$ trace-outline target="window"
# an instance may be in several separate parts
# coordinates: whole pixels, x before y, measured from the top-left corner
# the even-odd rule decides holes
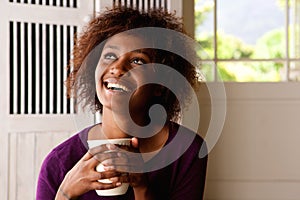
[[[31,115],[44,114],[49,115],[53,114],[58,115],[71,114],[76,113],[75,100],[66,98],[66,87],[64,87],[64,82],[69,72],[67,68],[68,63],[74,43],[74,36],[82,22],[83,17],[89,14],[89,8],[82,6],[77,6],[79,0],[7,0],[6,9],[16,11],[12,13],[7,13],[10,17],[6,17],[6,12],[1,12],[5,17],[7,25],[1,31],[1,35],[7,35],[9,39],[7,43],[3,44],[3,49],[7,48],[7,52],[9,75],[9,114],[14,115]],[[34,12],[34,16],[30,14]]]
[[[77,29],[76,26],[21,22],[9,21],[10,41],[10,114],[69,114],[74,112],[74,101],[66,98],[66,89],[63,84],[67,76],[68,71],[66,69],[67,64],[73,44],[73,38]]]
[[[269,82],[292,81],[300,81],[300,0],[267,0],[263,1],[255,0],[245,0],[241,1],[229,0],[195,0],[195,37],[203,49],[198,51],[202,59],[202,71],[207,81],[215,81],[252,82]]]

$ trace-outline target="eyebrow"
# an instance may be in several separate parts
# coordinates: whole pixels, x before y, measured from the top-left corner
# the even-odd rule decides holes
[[[109,45],[104,48],[104,49],[108,48],[113,49],[119,49],[118,46],[110,45]]]
[[[146,55],[152,60],[152,55],[151,57],[152,53],[151,55],[150,50],[144,49],[137,49],[130,52],[132,52],[145,54]],[[109,45],[104,48],[106,49],[106,48],[119,50],[119,47],[114,45]]]
[[[149,51],[148,51],[145,49],[138,49],[136,50],[131,51],[133,52],[146,54],[148,57],[151,57]]]

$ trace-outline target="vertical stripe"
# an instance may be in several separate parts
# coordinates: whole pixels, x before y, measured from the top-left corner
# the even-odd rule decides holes
[[[70,30],[71,32],[70,27],[70,26],[65,27],[67,28],[67,44],[66,48],[67,46],[66,54],[67,52],[66,59],[66,64],[70,59],[70,53],[71,41],[70,34],[71,36]],[[66,107],[67,109],[67,113],[70,113],[70,99],[67,99],[67,103]],[[69,68],[67,74],[66,78],[69,75],[70,69]]]
[[[165,11],[169,10],[168,6],[169,4],[168,5],[168,0],[164,0],[164,6],[165,10],[164,8]]]
[[[61,106],[61,94],[62,96],[61,89],[61,85],[63,85],[63,81],[62,83],[60,79],[61,75],[61,67],[62,69],[61,62],[61,54],[62,54],[61,50],[61,46],[60,27],[62,27],[58,25],[57,27],[56,25],[56,52],[55,54],[57,55],[56,60],[56,64],[57,68],[56,73],[57,80],[56,89],[56,94],[57,96],[56,101],[57,107],[56,105],[57,113],[62,113]]]
[[[25,81],[26,81],[25,75],[26,77],[25,62],[25,43],[25,39],[24,37],[26,36],[25,31],[25,24],[23,23],[19,23],[21,24],[20,33],[20,39],[21,37],[20,44],[20,53],[21,51],[20,57],[21,63],[20,67],[21,71],[20,75],[21,79],[20,81],[21,85],[21,89],[19,94],[20,96],[21,102],[20,100],[21,109],[20,114],[24,114],[25,112],[25,103],[26,92],[25,87],[26,89],[26,85]]]
[[[37,63],[38,54],[37,53],[37,44],[36,29],[36,25],[37,24],[33,23],[31,25],[31,50],[32,48],[31,55],[31,59],[32,65],[31,63],[32,75],[32,84],[31,88],[32,92],[31,98],[32,104],[31,108],[32,108],[31,114],[36,114],[36,105],[37,87],[37,83],[36,78],[37,74],[36,74],[38,66]]]
[[[63,65],[65,69],[67,66],[67,38],[68,40],[67,35],[67,30],[66,25],[63,25],[63,49],[64,53],[63,58]],[[63,102],[64,114],[68,113],[67,112],[67,99],[65,98],[64,97]],[[67,76],[67,70],[65,70],[67,69],[63,70],[63,80],[66,80]],[[67,92],[66,88],[64,86],[63,88],[64,94],[68,93]]]
[[[64,58],[64,26],[62,25],[60,25],[60,57],[60,84],[61,82],[60,88],[61,92],[60,94],[61,110],[60,108],[62,115],[64,112],[64,103],[65,87],[63,87],[64,75],[65,71]]]
[[[9,54],[10,60],[9,59],[10,65],[10,90],[9,88],[10,96],[10,107],[9,111],[11,115],[12,114],[14,113],[14,97],[15,99],[14,90],[15,90],[14,85],[14,71],[15,73],[14,67],[15,69],[14,60],[15,60],[14,57],[14,40],[14,24],[11,20],[9,23],[10,41],[10,47],[9,45],[10,51],[10,56]]]
[[[69,7],[72,8],[73,8],[74,4],[74,0],[69,0]]]
[[[30,32],[29,34],[30,28],[30,27],[28,23],[25,23],[24,26],[24,67],[25,72],[24,76],[25,86],[24,94],[25,92],[24,99],[25,97],[24,106],[25,111],[24,112],[25,114],[29,114],[31,111],[30,107],[31,105],[30,97],[31,95],[31,68],[29,68],[29,67],[31,60],[31,52],[30,54],[31,48],[29,48],[30,38],[29,40]]]
[[[46,39],[47,41],[46,34],[46,24],[42,24],[42,34],[41,32],[42,38],[42,55],[41,64],[42,62],[41,69],[41,78],[40,76],[41,82],[41,104],[42,108],[41,112],[42,114],[46,113],[46,79],[47,81],[46,72],[47,74],[46,67],[47,69],[46,62],[46,51],[47,53],[46,44]]]
[[[150,10],[149,9],[151,8],[151,0],[147,0],[146,12]]]
[[[46,61],[49,63],[48,74],[47,73],[48,81],[47,88],[49,89],[48,96],[47,98],[49,103],[48,104],[48,111],[47,113],[51,114],[53,113],[54,103],[53,98],[55,98],[53,85],[54,81],[54,71],[53,48],[53,25],[49,25],[48,28],[49,26],[47,33],[48,31],[48,58],[50,58]]]
[[[13,91],[14,95],[13,110],[13,114],[17,114],[18,110],[18,80],[19,82],[18,77],[19,79],[18,74],[18,30],[19,32],[18,24],[17,22],[13,22],[14,31],[13,36],[13,40],[15,41],[14,46],[14,57],[13,55],[14,63],[14,73],[13,77],[14,86]]]
[[[29,24],[27,25],[28,29],[27,43],[28,49],[28,56],[27,54],[28,59],[27,64],[28,76],[27,78],[28,86],[27,102],[28,100],[27,110],[29,114],[32,114],[32,72],[32,50],[33,52],[32,43],[32,28],[31,24]]]
[[[42,96],[45,98],[45,102],[46,106],[45,109],[44,114],[49,114],[50,112],[50,82],[51,76],[50,71],[50,25],[48,24],[46,24],[45,36],[46,42],[46,49],[45,53],[46,53],[44,60],[45,60],[45,64],[46,70],[44,75],[45,81],[45,96]]]
[[[69,55],[70,53],[70,58],[69,60],[73,58],[71,50],[73,49],[74,45],[74,34],[75,30],[74,26],[70,26],[70,39],[69,37],[70,43],[70,48]],[[74,98],[70,98],[70,112],[68,113],[74,113]],[[70,64],[71,72],[73,69],[74,68],[72,64]]]
[[[53,46],[52,53],[53,73],[53,81],[52,85],[53,89],[53,95],[52,99],[53,109],[52,113],[57,114],[57,99],[59,96],[57,92],[57,87],[58,83],[57,76],[57,71],[58,66],[57,61],[57,26],[55,25],[53,25],[53,42],[52,40]]]
[[[41,64],[40,59],[41,51],[40,44],[41,42],[40,27],[42,25],[38,24],[37,24],[35,28],[36,44],[36,63],[36,74],[35,78],[36,86],[36,97],[35,95],[36,103],[36,112],[37,114],[40,113],[40,86],[41,88],[40,82],[40,78],[39,80],[40,74]]]

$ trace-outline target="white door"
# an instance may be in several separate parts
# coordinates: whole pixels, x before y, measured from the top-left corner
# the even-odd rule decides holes
[[[81,29],[81,25],[93,14],[93,2],[74,0],[0,0],[0,40],[1,46],[0,63],[1,67],[0,80],[0,89],[1,93],[0,104],[0,157],[1,161],[0,168],[0,199],[35,199],[36,180],[42,160],[52,147],[78,130],[76,120],[82,114],[75,112],[73,100],[67,100],[63,82],[67,75],[66,66],[73,43],[73,37],[75,32]],[[93,116],[88,116],[87,121],[93,122]]]

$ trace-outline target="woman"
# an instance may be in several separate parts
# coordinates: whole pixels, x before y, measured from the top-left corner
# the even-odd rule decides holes
[[[179,35],[172,33],[185,33],[180,20],[173,15],[161,10],[153,10],[145,13],[129,8],[115,8],[105,12],[91,21],[79,38],[73,51],[72,70],[66,84],[70,93],[83,103],[85,107],[89,106],[102,114],[102,122],[93,126],[88,127],[53,149],[43,163],[38,180],[37,200],[56,199],[171,199],[202,199],[204,190],[207,160],[207,156],[202,158],[198,156],[200,149],[204,143],[201,137],[188,129],[177,124],[182,107],[189,100],[190,86],[195,86],[197,82],[197,74],[194,66],[184,58],[195,60],[196,56],[194,50],[186,40]],[[104,145],[88,150],[87,140],[107,139],[131,138],[131,148],[124,151],[113,145]],[[95,190],[115,188],[127,182],[131,185],[125,195],[108,197],[98,196]],[[98,172],[94,169],[101,161],[104,166],[105,172]],[[108,154],[106,150],[116,150],[118,154]],[[110,179],[111,183],[98,182],[102,179]],[[179,50],[181,55],[174,53]],[[162,110],[158,105],[164,106]],[[180,81],[183,76],[185,81]]]

